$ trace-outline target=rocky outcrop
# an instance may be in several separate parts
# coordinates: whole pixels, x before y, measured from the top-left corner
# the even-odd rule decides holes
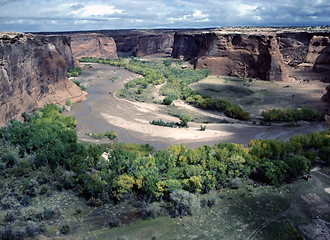
[[[278,33],[277,36],[278,41],[280,49],[280,51],[283,56],[285,63],[290,66],[295,67],[304,62],[305,60],[308,49],[309,42],[311,37],[309,33],[305,32],[299,32],[293,33],[285,32],[283,33]]]
[[[154,54],[159,53],[171,54],[172,52],[172,48],[174,40],[174,34],[164,34],[160,35],[150,35],[140,36],[139,39],[136,49],[136,55],[137,57]]]
[[[313,36],[313,37],[310,41],[307,54],[305,61],[305,62],[309,63],[313,65],[313,70],[316,71],[329,71],[330,69],[330,37],[328,36]]]
[[[211,33],[189,34],[181,34],[175,34],[172,57],[181,58],[192,61],[197,69],[209,69],[213,75],[225,75],[243,77],[250,77],[273,81],[283,81],[287,80],[286,70],[282,55],[281,55],[275,35],[270,35],[230,34]]]
[[[82,57],[90,57],[105,58],[116,59],[118,58],[117,53],[117,49],[116,44],[113,38],[105,36],[101,34],[93,33],[88,33],[84,34],[73,34],[71,37],[71,42],[73,56],[78,59]]]
[[[154,30],[148,29],[150,30],[104,30],[98,31],[107,36],[111,37],[115,40],[118,52],[124,55],[142,56],[154,54],[159,53],[171,53],[174,39],[174,33],[181,30]]]
[[[63,104],[67,98],[71,98],[73,102],[84,100],[86,93],[82,92],[77,86],[67,79],[66,75],[68,67],[72,67],[74,63],[70,49],[70,38],[63,36],[39,36],[28,34],[6,34],[0,34],[0,125],[4,125],[9,120],[20,115],[21,113],[31,111],[48,103],[54,103]]]

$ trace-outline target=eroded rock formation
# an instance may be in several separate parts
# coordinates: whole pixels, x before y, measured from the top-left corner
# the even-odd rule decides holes
[[[117,49],[116,44],[113,38],[105,36],[101,34],[93,33],[87,33],[85,34],[73,34],[71,37],[72,41],[71,43],[73,56],[78,59],[82,57],[90,57],[105,58],[116,59],[118,58],[117,53]]]
[[[162,35],[150,35],[140,36],[139,39],[136,49],[136,55],[137,57],[154,54],[158,53],[162,53],[171,54],[172,52],[172,48],[174,40],[174,34],[164,34]]]
[[[310,41],[307,54],[305,61],[305,62],[309,63],[313,65],[313,70],[316,71],[329,71],[330,69],[330,37],[328,36],[313,36],[313,37]]]
[[[0,125],[4,125],[9,120],[20,115],[23,112],[30,111],[42,106],[47,103],[54,103],[63,104],[67,98],[71,98],[74,103],[85,99],[86,93],[82,92],[76,85],[67,79],[66,75],[68,67],[73,67],[74,61],[71,54],[70,39],[64,36],[39,36],[28,34],[8,34],[2,33],[0,36]]]
[[[229,34],[210,33],[190,34],[180,34],[175,35],[172,57],[181,58],[188,60],[192,60],[196,69],[207,69],[211,71],[211,74],[218,75],[225,75],[243,77],[250,77],[273,81],[283,81],[287,80],[286,69],[275,35],[269,35]]]

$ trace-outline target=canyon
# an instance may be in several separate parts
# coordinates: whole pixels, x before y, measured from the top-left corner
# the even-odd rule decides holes
[[[0,125],[4,125],[6,122],[15,117],[19,117],[21,113],[32,111],[48,103],[55,103],[64,105],[66,99],[70,98],[74,102],[80,101],[85,99],[86,93],[81,91],[74,83],[68,80],[66,76],[68,68],[75,67],[75,62],[72,55],[70,38],[65,36],[41,36],[29,34],[9,34],[4,33],[0,35]]]
[[[1,83],[0,102],[1,115],[0,120],[1,125],[25,111],[31,111],[49,102],[62,103],[69,97],[75,102],[85,99],[85,94],[76,86],[66,78],[66,70],[79,64],[76,60],[83,57],[92,57],[116,59],[122,56],[132,56],[141,57],[149,55],[157,55],[181,59],[189,62],[197,69],[208,69],[214,75],[224,75],[273,81],[302,81],[319,80],[325,82],[330,82],[330,34],[328,29],[300,30],[295,29],[255,28],[226,28],[222,29],[194,29],[172,30],[106,30],[83,32],[42,33],[34,34],[1,34],[0,41],[0,79]],[[321,100],[329,102],[330,86]],[[330,117],[325,117],[328,123]]]

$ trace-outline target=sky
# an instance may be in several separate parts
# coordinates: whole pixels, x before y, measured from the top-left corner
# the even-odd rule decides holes
[[[303,26],[330,25],[330,0],[206,0],[109,0],[90,1],[80,0],[43,0],[39,1],[29,0],[0,0],[0,31],[31,32],[79,31],[84,30],[122,29],[175,28],[213,28],[225,26]]]

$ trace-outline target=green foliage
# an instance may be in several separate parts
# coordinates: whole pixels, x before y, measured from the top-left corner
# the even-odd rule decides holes
[[[81,70],[83,70],[79,67],[74,67],[76,68],[72,68],[68,69],[67,76],[67,77],[71,78],[69,77],[76,77],[80,75],[81,74]]]
[[[65,101],[65,105],[68,106],[72,106],[72,102],[71,98],[69,98]]]
[[[175,128],[181,126],[179,123],[175,122],[165,122],[161,119],[159,120],[153,120],[149,123],[151,124],[161,126],[170,127]]]
[[[188,127],[188,121],[189,123],[192,119],[192,118],[191,116],[186,114],[183,114],[179,116],[180,120],[180,123],[182,127]]]
[[[71,79],[71,81],[77,85],[82,91],[86,91],[88,89],[83,85],[81,83],[81,82],[74,79]]]
[[[117,132],[110,130],[112,131],[107,131],[105,134],[105,136],[109,138],[111,140],[116,139],[118,135]]]
[[[112,185],[112,193],[114,197],[118,200],[120,200],[126,195],[132,191],[133,186],[135,182],[133,178],[134,177],[128,176],[130,175],[122,174],[124,175],[120,175],[118,179],[115,179]]]
[[[163,61],[163,64],[167,67],[171,67],[172,63],[172,62],[168,60],[164,60],[166,61]]]
[[[295,108],[293,109],[289,108],[284,110],[278,109],[273,109],[266,111],[262,111],[262,113],[261,114],[264,120],[269,122],[272,121],[278,122],[279,121],[290,121],[288,122],[304,120],[305,121],[319,121],[322,115],[318,112],[310,109],[304,108],[298,109],[300,108]]]
[[[66,117],[60,114],[56,105],[50,104],[45,107],[41,110],[42,114],[35,113],[28,118],[28,122],[21,123],[16,120],[12,120],[8,126],[0,130],[0,137],[14,145],[19,147],[20,154],[32,154],[32,153],[36,154],[36,162],[40,165],[48,165],[52,167],[62,165],[69,168],[77,158],[76,153],[81,151],[81,146],[77,142],[77,137],[75,130],[76,123],[73,117]]]
[[[199,201],[194,193],[203,193],[226,187],[239,187],[238,179],[250,177],[261,182],[274,185],[293,180],[310,171],[311,165],[316,158],[329,164],[330,148],[330,130],[303,135],[294,136],[287,142],[279,140],[251,140],[248,148],[241,145],[230,143],[220,143],[213,146],[201,146],[195,149],[190,149],[184,145],[172,145],[166,150],[157,151],[147,144],[142,145],[132,144],[116,143],[109,145],[93,145],[78,143],[75,128],[76,123],[74,118],[61,115],[58,106],[51,104],[31,114],[24,114],[24,123],[13,119],[7,126],[0,129],[0,182],[1,202],[0,209],[7,212],[2,216],[7,223],[16,223],[23,219],[17,214],[22,206],[28,206],[33,202],[33,198],[40,195],[51,193],[52,190],[73,189],[86,198],[91,205],[98,206],[110,200],[121,201],[134,194],[148,202],[162,199],[172,204],[174,216],[191,214],[199,208]],[[30,215],[38,221],[46,221],[60,216],[59,210],[46,208]],[[108,156],[107,160],[100,157],[103,152],[107,152]],[[113,136],[110,131],[104,135]]]
[[[163,99],[163,103],[166,105],[171,105],[172,103],[175,99],[175,97],[173,96],[168,96]]]
[[[112,131],[106,131],[106,133],[85,133],[85,135],[90,136],[92,138],[97,139],[101,139],[107,137],[111,140],[116,139],[118,135],[117,136],[117,132],[110,130]]]
[[[200,125],[200,131],[205,131],[206,129],[206,125]]]

